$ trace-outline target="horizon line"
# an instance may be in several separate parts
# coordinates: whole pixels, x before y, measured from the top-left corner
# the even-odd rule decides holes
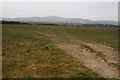
[[[75,17],[64,17],[52,15],[50,16],[34,16],[24,17],[20,16],[22,17],[0,17],[3,18],[24,18],[37,17],[54,17],[67,18],[75,18],[84,19],[92,21],[114,21],[118,22],[118,20],[107,20],[101,19],[103,20],[99,19],[101,20],[94,20],[85,18]]]

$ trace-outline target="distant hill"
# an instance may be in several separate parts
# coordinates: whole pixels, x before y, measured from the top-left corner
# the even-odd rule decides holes
[[[15,21],[28,22],[36,22],[49,23],[73,23],[86,24],[108,24],[117,25],[117,21],[103,20],[94,21],[86,19],[76,18],[65,18],[54,16],[49,16],[45,17],[30,17],[16,18],[7,18],[3,17],[2,20],[7,21]]]

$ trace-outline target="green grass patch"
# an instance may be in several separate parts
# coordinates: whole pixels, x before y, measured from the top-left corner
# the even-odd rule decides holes
[[[70,76],[75,74],[77,73],[81,73],[83,74],[82,78],[85,75],[92,78],[93,76],[97,78],[96,74],[92,73],[94,71],[91,71],[89,75],[86,72],[86,70],[91,70],[83,66],[81,62],[71,56],[72,55],[67,54],[62,50],[56,47],[55,44],[51,39],[53,37],[42,34],[37,33],[40,32],[48,34],[55,34],[58,36],[55,38],[65,40],[67,39],[64,37],[68,35],[65,30],[68,28],[66,26],[65,28],[63,27],[51,26],[47,26],[29,25],[3,25],[3,38],[2,43],[3,50],[2,48],[3,56],[3,63],[2,68],[3,78],[70,78]]]

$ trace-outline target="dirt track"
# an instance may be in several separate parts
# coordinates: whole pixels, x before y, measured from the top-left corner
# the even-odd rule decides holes
[[[117,78],[118,76],[118,72],[117,68],[111,67],[113,66],[108,65],[108,63],[101,59],[101,58],[90,52],[85,50],[86,49],[81,49],[79,46],[71,44],[61,44],[57,45],[60,46],[58,47],[64,50],[68,53],[79,59],[81,61],[82,61],[85,66],[100,74],[101,75],[106,78]],[[105,54],[107,54],[107,55],[105,55],[109,57],[107,57],[108,61],[111,61],[110,58],[111,57],[111,59],[114,59],[112,57],[113,56],[108,56],[108,53],[110,52],[110,55],[113,54],[117,54],[116,51],[115,51],[111,49],[110,48],[111,51],[109,51],[109,49],[108,50],[104,50],[102,49]],[[113,62],[117,63],[116,62],[116,60],[113,60]],[[102,47],[97,47],[100,48]],[[93,47],[93,44],[92,45]],[[111,53],[112,52],[114,53]]]
[[[68,37],[66,38],[68,38],[72,41],[76,43],[76,42],[79,43],[79,42],[83,44],[87,45],[99,52],[101,52],[106,56],[105,60],[106,58],[107,62],[103,60],[103,59],[92,53],[91,52],[81,48],[80,46],[76,44],[72,44],[59,40],[56,38],[55,39],[55,35],[45,34],[44,35],[53,37],[54,35],[54,38],[50,38],[54,41],[58,43],[58,44],[55,45],[57,46],[61,49],[68,53],[68,54],[72,55],[76,58],[80,60],[82,63],[83,61],[84,66],[85,66],[93,70],[93,71],[98,73],[105,78],[118,78],[118,68],[109,65],[108,62],[111,63],[118,63],[118,52],[112,48],[104,45],[98,44],[94,44],[82,42],[81,41],[76,39],[72,40],[72,38]]]

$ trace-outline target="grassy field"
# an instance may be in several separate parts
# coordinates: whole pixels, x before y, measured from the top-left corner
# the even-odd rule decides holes
[[[100,78],[101,76],[88,68],[82,65],[82,62],[80,62],[76,59],[62,50],[58,48],[55,44],[57,43],[52,40],[52,39],[56,39],[67,42],[72,43],[74,43],[69,39],[77,39],[85,42],[96,43],[104,44],[109,46],[112,47],[117,50],[118,48],[117,43],[118,45],[118,29],[108,28],[97,28],[92,27],[90,28],[86,27],[82,27],[62,26],[50,26],[30,25],[12,25],[4,24],[3,27],[3,38],[2,42],[3,52],[3,77],[8,78],[16,78],[14,77],[21,78],[68,78]]]

